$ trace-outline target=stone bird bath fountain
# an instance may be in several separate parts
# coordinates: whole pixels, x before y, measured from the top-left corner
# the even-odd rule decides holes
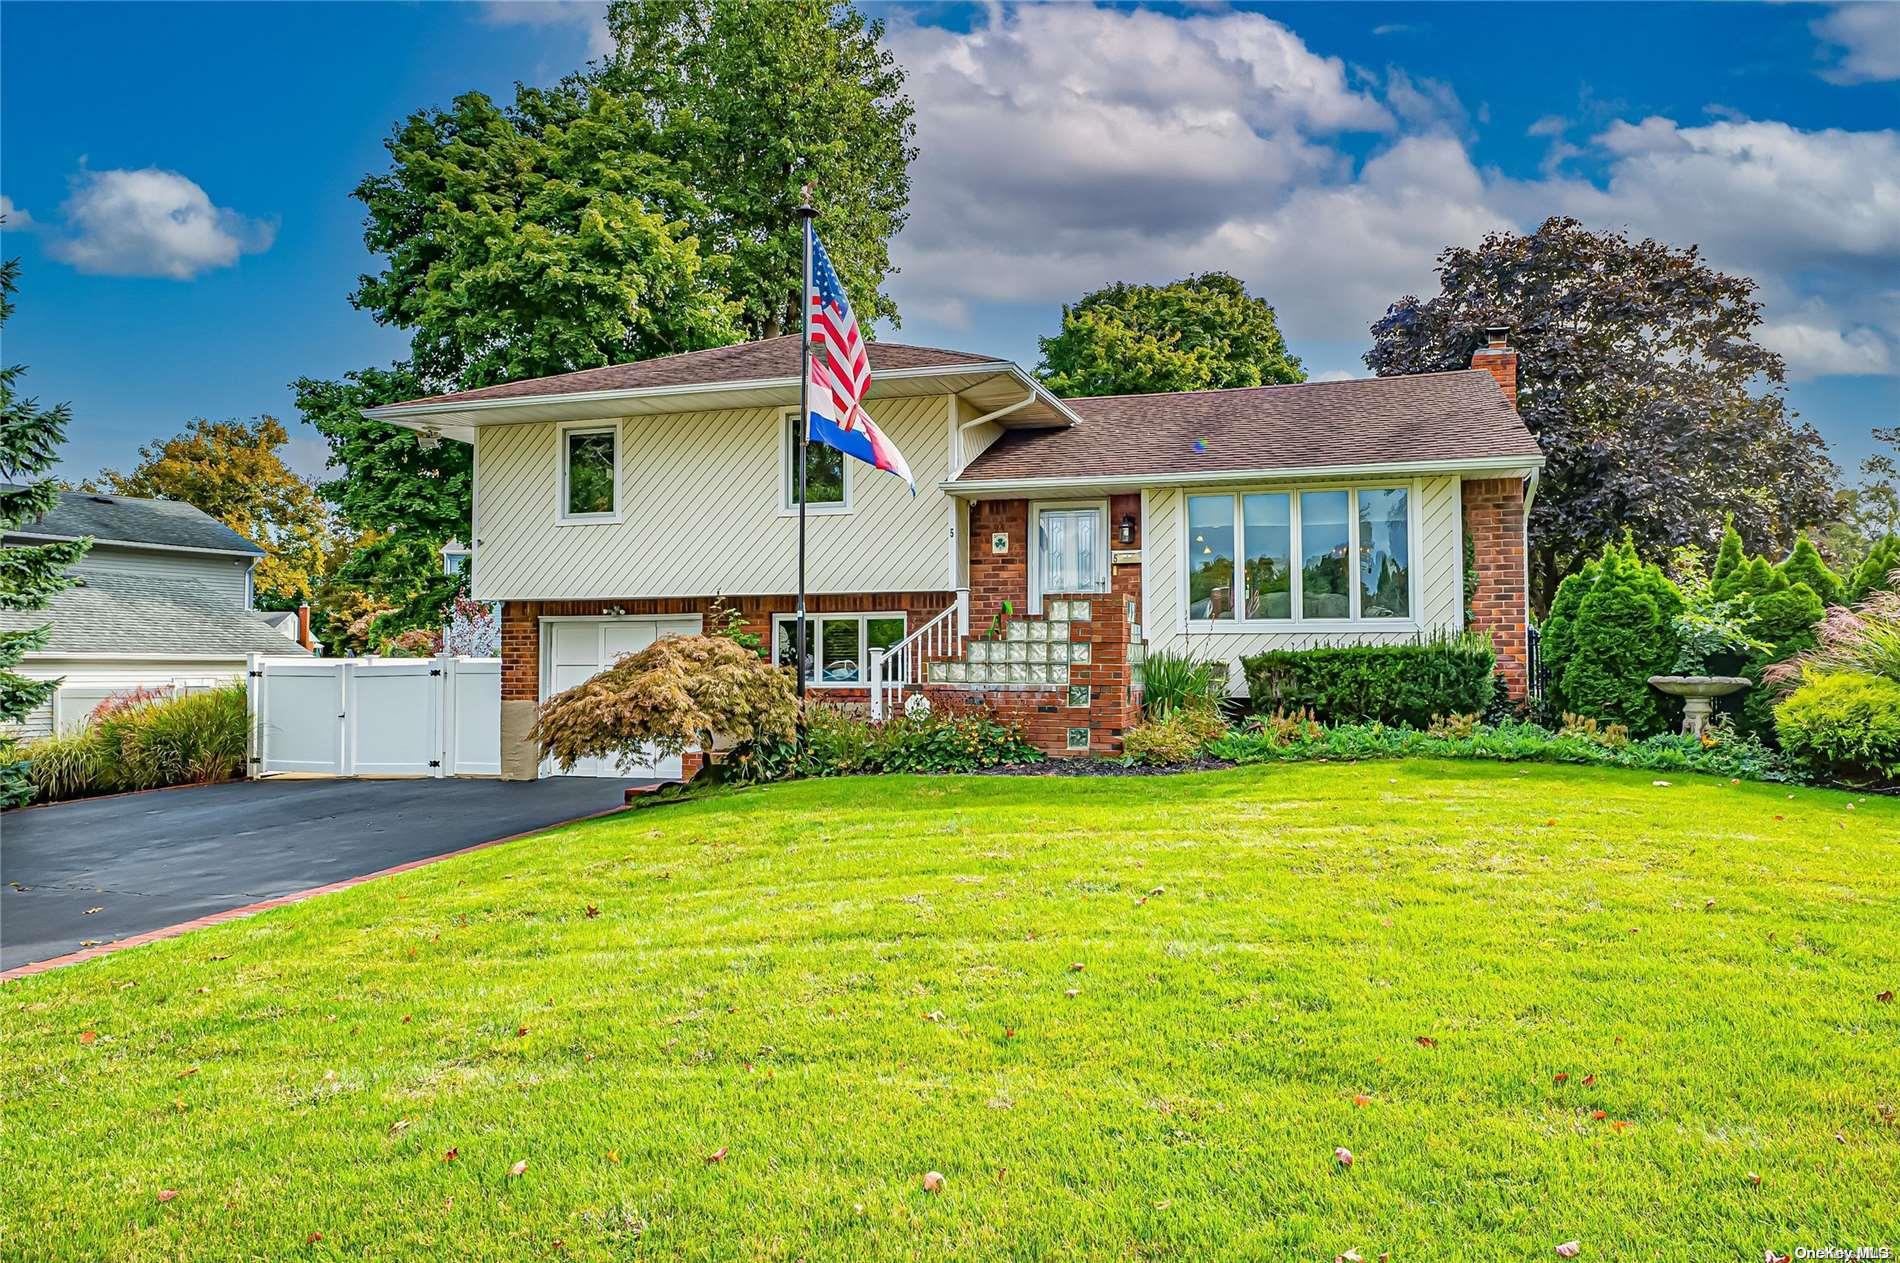
[[[1684,713],[1681,731],[1685,735],[1700,737],[1713,717],[1715,699],[1751,687],[1751,680],[1733,676],[1669,675],[1648,676],[1647,683],[1664,693],[1684,700]]]

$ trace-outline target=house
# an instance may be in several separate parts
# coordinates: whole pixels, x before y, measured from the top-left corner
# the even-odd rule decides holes
[[[983,697],[1052,753],[1112,752],[1137,714],[1143,656],[1182,650],[1224,659],[1240,692],[1239,657],[1268,648],[1401,640],[1471,626],[1492,634],[1507,689],[1526,690],[1526,514],[1543,457],[1515,410],[1516,354],[1496,329],[1466,370],[1402,377],[1110,398],[1058,399],[1014,362],[957,351],[875,342],[867,405],[920,480],[914,498],[899,480],[815,447],[808,482],[808,584],[815,692],[885,708],[915,693]],[[714,598],[723,598],[788,666],[794,655],[798,338],[793,336],[431,397],[369,410],[369,416],[474,446],[473,596],[502,603],[504,776],[544,773],[524,738],[538,702],[663,635],[700,630]],[[680,767],[635,758],[617,768],[583,764],[580,774]],[[1466,543],[1477,583],[1466,592]]]
[[[44,649],[26,655],[17,671],[28,678],[63,680],[53,698],[19,725],[21,736],[36,737],[81,723],[106,697],[138,688],[187,693],[244,677],[247,653],[303,654],[307,648],[253,609],[252,571],[263,550],[193,506],[180,502],[81,492],[62,492],[50,512],[5,534],[7,543],[28,544],[87,537],[93,543],[71,572],[79,583],[55,596],[46,611],[0,611],[0,630],[20,630],[51,623],[51,637]]]

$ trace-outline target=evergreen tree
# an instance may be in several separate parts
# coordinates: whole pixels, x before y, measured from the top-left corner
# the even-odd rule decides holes
[[[1806,534],[1798,537],[1790,554],[1777,568],[1779,573],[1792,584],[1805,582],[1825,605],[1839,604],[1843,591],[1843,583],[1840,577],[1828,567],[1812,540]]]
[[[1859,602],[1875,591],[1892,589],[1895,585],[1892,576],[1900,570],[1900,535],[1889,534],[1875,543],[1866,556],[1854,569],[1845,587],[1844,600],[1850,604]]]
[[[1673,723],[1675,704],[1646,683],[1650,675],[1669,673],[1680,644],[1673,622],[1685,606],[1679,588],[1656,566],[1641,560],[1627,535],[1622,543],[1610,545],[1559,585],[1543,628],[1543,644],[1551,675],[1549,689],[1552,701],[1564,711],[1628,726],[1633,735],[1645,736],[1666,730]]]
[[[1728,579],[1730,575],[1744,564],[1746,557],[1743,541],[1735,526],[1733,513],[1726,515],[1723,532],[1715,564],[1710,576],[1710,584],[1718,589]]]
[[[23,365],[0,366],[0,532],[16,528],[48,511],[56,502],[56,483],[41,476],[51,469],[71,415],[67,404],[41,408],[35,398],[19,396],[16,389],[25,369]],[[27,612],[44,610],[56,594],[73,585],[66,572],[87,552],[90,541],[80,540],[25,546],[0,546],[0,611]],[[29,680],[10,669],[48,642],[50,624],[0,630],[0,724],[15,724],[51,697],[60,681]],[[17,739],[0,731],[0,806],[17,806],[32,799],[25,762],[17,757]],[[14,311],[19,265],[18,258],[0,262],[0,329]]]

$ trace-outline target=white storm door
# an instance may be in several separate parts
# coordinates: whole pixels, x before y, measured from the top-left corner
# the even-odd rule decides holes
[[[1107,570],[1105,510],[1097,506],[1072,507],[1037,508],[1035,518],[1036,552],[1031,597],[1032,613],[1040,613],[1043,593],[1062,594],[1105,590]]]

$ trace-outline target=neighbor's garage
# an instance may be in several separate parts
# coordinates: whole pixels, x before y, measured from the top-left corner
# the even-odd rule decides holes
[[[618,657],[644,649],[663,636],[700,634],[702,623],[700,616],[545,617],[541,621],[541,700],[579,684],[606,668]],[[680,757],[657,758],[650,749],[618,760],[582,759],[565,775],[584,776],[678,778],[683,774]],[[561,774],[551,762],[543,768],[546,773]]]

